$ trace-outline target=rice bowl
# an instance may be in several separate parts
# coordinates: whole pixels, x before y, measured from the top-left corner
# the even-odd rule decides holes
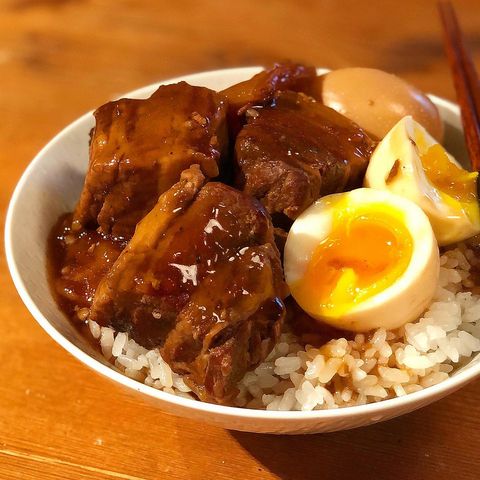
[[[46,219],[47,210],[53,208],[60,212],[72,202],[79,189],[78,179],[65,182],[54,182],[47,172],[46,163],[55,164],[53,156],[59,158],[73,145],[78,154],[72,156],[70,168],[77,172],[85,170],[85,157],[80,145],[91,124],[90,117],[86,116],[62,133],[31,164],[18,186],[9,210],[6,232],[7,257],[16,285],[29,309],[41,324],[56,340],[85,363],[101,373],[156,400],[170,412],[205,420],[229,428],[253,431],[285,433],[326,431],[353,427],[392,417],[428,403],[456,389],[478,374],[478,362],[472,362],[444,382],[427,389],[423,388],[449,376],[451,364],[469,356],[464,352],[478,350],[478,345],[468,334],[478,332],[474,311],[478,297],[455,291],[462,282],[468,288],[468,250],[455,250],[442,258],[446,279],[442,279],[443,294],[454,298],[448,303],[455,306],[447,313],[453,326],[444,326],[450,341],[441,348],[433,337],[444,334],[428,329],[432,336],[428,341],[437,343],[436,347],[425,350],[422,343],[428,324],[423,322],[424,330],[398,333],[393,338],[380,330],[372,340],[378,346],[373,353],[370,346],[362,351],[362,345],[369,344],[368,339],[359,338],[351,344],[340,339],[325,352],[317,352],[308,348],[302,353],[291,334],[285,333],[271,358],[242,380],[243,391],[238,400],[248,407],[242,409],[200,403],[184,396],[190,396],[181,379],[162,368],[160,359],[147,351],[137,351],[129,338],[91,326],[94,334],[102,339],[105,355],[114,354],[119,368],[147,384],[131,380],[112,368],[70,328],[54,304],[48,291],[43,290],[40,254],[45,241],[45,229],[39,224]],[[322,367],[322,356],[325,366],[336,366],[341,374],[340,364],[354,371],[359,368],[356,361],[376,357],[379,362],[369,370],[357,390],[348,391],[344,385],[337,397],[327,388],[329,371]],[[253,69],[236,69],[228,71],[207,73],[187,78],[190,82],[216,87],[250,76]],[[458,113],[453,105],[437,100],[448,126],[458,128]],[[20,216],[34,224],[33,240],[21,235]],[[437,296],[433,311],[444,311],[447,297]],[[421,386],[423,391],[404,396],[398,385],[414,390]],[[310,412],[292,412],[254,411],[254,407],[272,410],[314,410]],[[361,405],[367,401],[400,395],[395,398],[371,405]],[[45,200],[41,192],[54,183],[51,197]],[[327,406],[346,406],[342,409],[317,411]],[[425,357],[433,362],[435,356],[434,367],[421,364]],[[398,361],[396,352],[403,350],[407,355]],[[299,376],[306,377],[299,392]],[[402,365],[409,370],[409,380],[404,382],[406,375]],[[389,342],[404,344],[394,350]],[[369,385],[374,374],[378,377],[375,385]],[[148,88],[136,94],[144,95],[152,89]],[[68,168],[60,178],[67,179]],[[413,357],[421,359],[415,365]],[[388,355],[388,345],[393,353]],[[170,395],[173,390],[178,396]]]

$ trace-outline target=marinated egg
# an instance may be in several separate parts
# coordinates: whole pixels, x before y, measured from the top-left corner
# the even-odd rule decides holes
[[[348,192],[326,196],[317,201],[300,215],[293,224],[288,235],[284,253],[284,267],[286,281],[293,296],[302,309],[314,318],[339,328],[354,331],[366,331],[379,327],[396,328],[418,317],[429,304],[435,291],[439,273],[439,251],[429,220],[422,210],[411,201],[385,191],[362,188]]]
[[[372,155],[365,177],[365,186],[374,188],[387,190],[410,199],[422,208],[429,218],[439,244],[444,245],[463,240],[480,232],[480,215],[477,194],[477,173],[464,170],[444,148],[433,139],[424,128],[410,117],[405,117],[396,125],[379,144]]]
[[[370,134],[381,140],[393,126],[404,116],[409,115],[422,124],[440,143],[443,138],[444,127],[437,108],[426,95],[416,88],[395,75],[377,69],[361,68],[346,68],[329,72],[318,79],[318,83],[314,83],[311,95],[320,100],[326,105],[338,111],[356,123]]]

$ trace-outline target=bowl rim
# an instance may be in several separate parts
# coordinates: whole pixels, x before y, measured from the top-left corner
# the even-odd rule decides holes
[[[28,183],[35,168],[49,152],[50,148],[64,137],[70,134],[80,125],[92,116],[93,110],[84,114],[64,128],[45,145],[29,164],[21,176],[15,188],[9,203],[5,223],[4,239],[7,264],[14,284],[20,297],[30,313],[43,329],[62,347],[84,364],[103,376],[137,392],[170,405],[195,410],[200,413],[219,415],[223,417],[241,417],[269,421],[279,420],[286,421],[315,420],[319,421],[341,417],[347,418],[363,415],[379,414],[410,405],[428,403],[428,399],[434,400],[462,387],[462,386],[480,375],[480,362],[466,368],[436,385],[402,396],[362,405],[357,405],[332,409],[305,411],[278,411],[260,410],[242,407],[220,405],[186,398],[162,391],[130,378],[115,369],[104,364],[90,355],[74,344],[56,329],[41,312],[28,292],[18,268],[13,247],[13,226],[16,220],[14,214],[21,192]],[[203,79],[210,79],[227,74],[247,77],[259,72],[264,67],[254,66],[210,70],[176,77],[145,86],[126,93],[121,97],[133,97],[149,93],[160,85],[182,81],[193,81],[197,83]],[[458,105],[443,98],[429,94],[432,101],[456,116],[460,115]],[[329,69],[317,68],[319,74],[329,71]]]

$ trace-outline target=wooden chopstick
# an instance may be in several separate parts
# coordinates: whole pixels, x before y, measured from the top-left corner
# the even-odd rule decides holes
[[[473,171],[480,171],[480,83],[470,54],[465,44],[455,11],[449,0],[438,2],[438,7],[443,27],[444,41],[444,49],[448,59],[454,82],[458,102],[460,107],[466,143]]]

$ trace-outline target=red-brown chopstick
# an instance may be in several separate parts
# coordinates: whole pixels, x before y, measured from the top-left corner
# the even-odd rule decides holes
[[[448,1],[439,1],[438,7],[442,23],[444,36],[444,48],[448,59],[454,82],[458,102],[460,107],[466,143],[473,171],[480,171],[480,83],[470,54],[466,47],[460,27],[452,4]]]

